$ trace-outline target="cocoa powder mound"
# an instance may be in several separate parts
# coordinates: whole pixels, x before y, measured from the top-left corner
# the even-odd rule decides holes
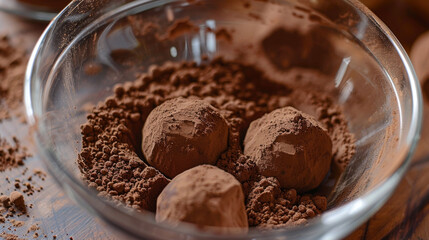
[[[156,169],[149,167],[141,151],[142,128],[149,113],[156,107],[168,100],[180,97],[185,98],[196,97],[207,102],[217,109],[226,120],[229,128],[228,147],[218,160],[216,166],[233,175],[242,185],[248,217],[249,225],[267,228],[302,223],[326,210],[326,197],[309,194],[300,195],[293,189],[281,188],[277,179],[261,176],[257,167],[251,158],[243,154],[243,139],[251,122],[276,109],[288,106],[292,106],[311,115],[320,122],[327,131],[333,142],[333,165],[347,164],[354,152],[354,136],[347,131],[347,123],[339,108],[327,97],[322,94],[293,88],[271,81],[268,75],[253,66],[234,61],[228,61],[222,58],[216,58],[208,62],[204,62],[198,65],[194,62],[172,63],[151,67],[148,72],[140,75],[135,81],[116,86],[114,90],[115,94],[93,110],[87,121],[82,127],[82,150],[78,157],[78,163],[84,177],[90,186],[95,188],[102,194],[124,203],[139,210],[153,210],[156,199],[169,180]],[[283,218],[286,212],[288,217]]]
[[[23,88],[26,65],[28,59],[25,52],[11,45],[8,36],[4,35],[0,37],[0,107],[0,121],[10,118],[13,114],[25,121],[24,116],[22,100],[23,98]]]
[[[260,180],[253,183],[252,190],[248,196],[247,204],[246,206],[249,222],[249,226],[258,226],[262,228],[277,228],[285,226],[296,225],[306,223],[307,220],[325,211],[327,207],[327,202],[326,197],[320,196],[314,196],[310,194],[300,196],[295,189],[287,189],[281,188],[278,179],[269,176],[268,178],[261,176]]]
[[[149,102],[137,101],[126,94],[128,88],[118,87],[115,90],[116,96],[108,99],[105,103],[93,111],[88,117],[88,122],[81,127],[83,138],[83,147],[78,159],[78,163],[81,171],[85,173],[85,177],[88,182],[90,187],[96,188],[102,196],[110,196],[115,200],[122,202],[136,209],[143,209],[154,211],[156,207],[156,198],[169,182],[159,171],[146,165],[137,154],[141,152],[135,147],[141,136],[137,138],[134,134],[141,131],[143,126],[141,118],[146,118],[153,106]]]

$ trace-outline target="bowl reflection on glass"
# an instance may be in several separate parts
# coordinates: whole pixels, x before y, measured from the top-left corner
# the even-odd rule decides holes
[[[414,72],[406,54],[391,32],[358,1],[337,0],[323,1],[305,1],[283,0],[275,1],[201,0],[115,1],[111,0],[97,1],[84,0],[73,3],[54,20],[40,39],[33,53],[28,69],[25,87],[25,101],[29,122],[35,125],[39,152],[59,183],[73,199],[124,235],[137,238],[182,239],[211,239],[221,237],[201,232],[187,225],[177,228],[156,224],[152,214],[137,213],[115,205],[98,197],[82,180],[75,160],[81,144],[80,125],[85,122],[86,112],[82,106],[95,105],[110,95],[115,84],[134,80],[137,73],[153,64],[161,64],[167,61],[178,62],[185,60],[200,62],[204,56],[211,58],[220,55],[231,58],[239,56],[243,61],[277,71],[280,79],[283,74],[290,74],[295,69],[312,69],[324,74],[328,79],[294,84],[310,85],[318,91],[328,94],[342,107],[351,131],[356,137],[356,153],[351,162],[339,178],[329,196],[328,211],[310,221],[306,226],[261,232],[252,230],[245,236],[228,236],[228,239],[265,239],[269,238],[288,239],[338,239],[349,233],[372,215],[390,196],[406,169],[418,138],[421,122],[421,95]],[[182,33],[166,42],[157,40],[141,31],[146,23],[156,23],[162,36],[176,19],[189,19],[199,30]],[[275,58],[258,58],[259,45],[266,35],[276,29],[283,42],[270,39],[261,48]],[[212,29],[232,29],[232,43],[215,34]]]

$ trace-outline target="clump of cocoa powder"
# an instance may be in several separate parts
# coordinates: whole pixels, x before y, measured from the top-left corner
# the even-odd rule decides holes
[[[227,151],[222,154],[216,165],[236,177],[242,185],[245,194],[249,225],[270,228],[277,226],[302,223],[326,210],[326,197],[308,194],[300,195],[293,189],[282,189],[275,178],[268,178],[261,176],[253,160],[243,154],[242,142],[250,122],[278,108],[292,105],[298,109],[305,105],[312,115],[324,125],[333,141],[333,161],[337,164],[347,164],[354,152],[354,144],[353,135],[348,132],[346,122],[339,108],[327,97],[319,93],[295,89],[272,81],[261,71],[254,66],[218,58],[198,65],[194,62],[168,63],[158,67],[150,67],[148,74],[141,74],[135,81],[116,86],[114,90],[115,94],[93,110],[88,116],[88,121],[82,127],[82,150],[78,157],[78,164],[89,186],[96,188],[100,193],[140,210],[144,209],[154,211],[153,207],[158,195],[169,181],[157,170],[147,165],[141,152],[141,130],[146,119],[151,110],[170,99],[181,97],[196,97],[209,103],[220,111],[221,115],[227,120],[230,132]]]
[[[90,186],[97,189],[101,195],[109,195],[114,199],[124,203],[137,209],[155,210],[156,198],[169,181],[160,173],[156,169],[147,166],[143,160],[136,154],[141,152],[136,146],[137,142],[141,140],[141,134],[134,134],[141,131],[143,124],[142,118],[146,118],[153,107],[151,103],[138,100],[128,96],[129,86],[118,86],[115,90],[115,97],[108,98],[103,105],[93,111],[88,117],[88,122],[81,127],[83,138],[83,147],[78,160],[79,166]]]
[[[12,217],[16,215],[21,216],[27,213],[27,206],[25,203],[24,195],[19,191],[14,191],[7,195],[0,195],[0,202],[1,214],[5,213],[5,216],[1,215],[1,221],[5,223],[6,219]],[[8,219],[8,221],[12,223],[16,228],[18,226],[17,225],[21,226],[25,223],[20,221],[19,224],[13,224],[17,222],[16,221],[15,219]]]
[[[282,189],[279,182],[276,178],[270,177],[267,178],[262,176],[259,181],[253,183],[252,190],[248,196],[247,204],[246,206],[249,222],[249,226],[258,226],[264,228],[276,228],[288,225],[305,223],[307,219],[309,219],[325,211],[327,207],[327,202],[325,197],[321,196],[314,196],[310,194],[300,196],[295,189]]]
[[[10,194],[9,198],[10,202],[19,210],[23,212],[27,211],[26,210],[26,206],[25,203],[24,196],[21,192],[15,191],[14,191]]]
[[[0,171],[3,171],[9,168],[20,166],[24,165],[24,161],[27,157],[31,156],[28,152],[27,148],[25,146],[21,146],[21,144],[19,140],[15,137],[12,138],[13,144],[9,143],[6,139],[0,138]]]

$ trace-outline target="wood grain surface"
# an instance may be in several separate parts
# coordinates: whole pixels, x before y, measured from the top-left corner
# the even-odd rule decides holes
[[[429,173],[429,122],[429,102],[425,101],[423,133],[411,166],[390,200],[370,219],[345,239],[429,239]],[[36,184],[45,188],[39,193],[35,193],[31,198],[27,198],[27,203],[35,205],[29,212],[30,217],[21,217],[15,218],[26,221],[25,225],[18,228],[14,227],[15,231],[8,232],[8,224],[1,224],[0,231],[14,234],[26,239],[32,239],[32,233],[27,232],[31,225],[36,223],[40,225],[39,235],[40,239],[52,239],[55,234],[58,239],[98,239],[116,239],[95,219],[67,198],[59,187],[55,184],[53,179],[48,175],[44,181],[36,179]],[[407,50],[411,48],[413,41],[422,33],[429,30],[428,26],[421,20],[417,18],[398,0],[393,0],[386,6],[379,8],[376,12],[389,26],[394,32]],[[11,36],[14,43],[30,51],[46,25],[23,20],[0,12],[0,33],[6,33]],[[28,137],[28,127],[15,118],[11,120],[0,123],[0,136],[8,138],[16,134],[24,143],[29,144]],[[12,190],[11,185],[6,183],[6,177],[13,179],[19,177],[24,169],[16,169],[0,173],[0,191],[6,193]],[[25,161],[27,169],[43,168],[43,163],[35,156]]]

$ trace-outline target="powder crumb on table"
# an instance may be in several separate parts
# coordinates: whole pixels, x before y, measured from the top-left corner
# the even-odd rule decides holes
[[[21,145],[21,143],[16,137],[12,137],[13,143],[11,143],[7,140],[3,138],[0,137],[0,172],[10,168],[14,168],[25,165],[24,164],[24,160],[27,158],[31,156],[26,147]]]
[[[19,140],[18,137],[12,135],[10,139],[0,136],[0,172],[4,172],[16,168],[22,168],[21,178],[15,178],[13,182],[6,176],[4,184],[10,185],[7,189],[14,189],[17,191],[10,193],[10,197],[2,193],[0,197],[0,201],[2,214],[0,220],[6,226],[8,226],[8,230],[16,232],[16,228],[24,226],[27,220],[19,221],[13,217],[23,216],[30,217],[26,207],[32,208],[33,204],[26,206],[25,202],[24,195],[31,196],[36,192],[40,192],[44,187],[40,186],[36,187],[31,176],[25,177],[29,169],[25,167],[26,159],[32,156],[26,145]],[[24,105],[22,101],[24,79],[28,56],[19,46],[12,45],[9,36],[5,35],[0,35],[0,42],[0,122],[7,119],[13,122],[18,122],[26,124],[24,116]],[[7,239],[21,239],[17,236],[4,233],[0,236]],[[43,180],[47,175],[42,171],[37,170],[37,174]]]

